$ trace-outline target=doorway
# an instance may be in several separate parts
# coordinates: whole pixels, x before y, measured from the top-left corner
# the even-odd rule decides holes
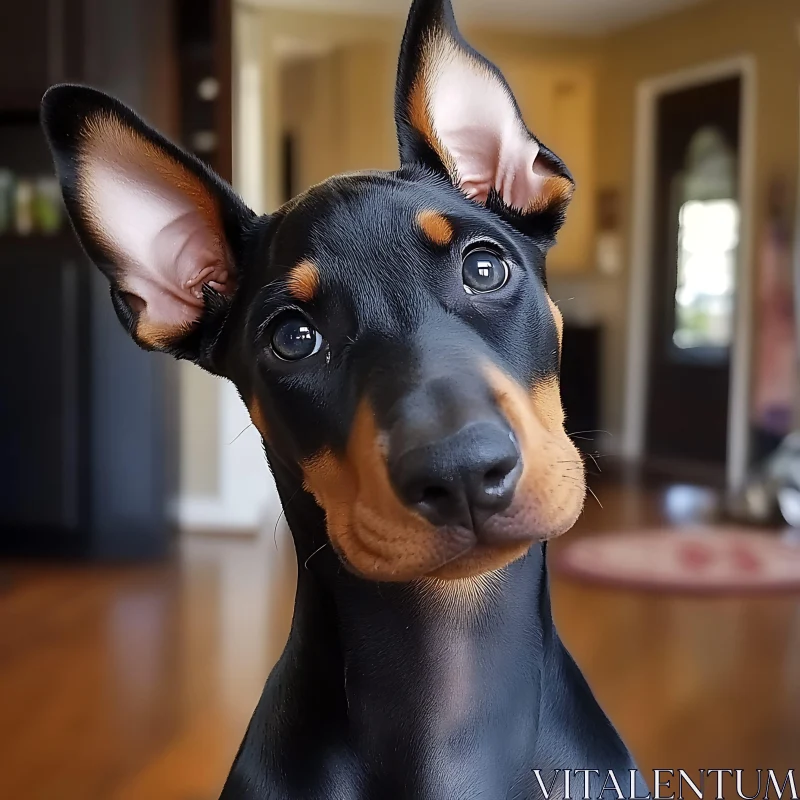
[[[724,476],[728,448],[730,367],[734,334],[741,213],[739,192],[742,80],[737,76],[662,94],[657,101],[653,217],[652,221],[653,241],[650,309],[648,393],[645,456],[649,464],[685,471],[701,469]]]

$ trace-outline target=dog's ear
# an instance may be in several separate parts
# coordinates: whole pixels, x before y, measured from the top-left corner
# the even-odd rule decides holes
[[[499,70],[465,42],[457,29],[450,0],[414,0],[400,54],[395,109],[402,164],[422,163],[446,176],[469,197],[508,217],[525,231],[553,236],[561,224],[575,185],[563,162],[533,136],[526,126],[512,92]]]
[[[240,278],[236,258],[244,228],[255,216],[217,176],[196,159],[162,137],[119,101],[88,87],[61,85],[48,90],[42,102],[42,121],[52,151],[68,213],[84,249],[109,280],[113,304],[122,323],[140,346],[196,361],[208,369],[212,344],[217,340]]]

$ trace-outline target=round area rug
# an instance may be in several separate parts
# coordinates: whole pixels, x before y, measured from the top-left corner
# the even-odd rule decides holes
[[[554,556],[554,569],[560,574],[580,581],[622,588],[691,594],[720,594],[762,592],[800,592],[800,543],[783,538],[779,533],[757,532],[740,528],[714,528],[662,529],[601,535],[580,539],[567,545]]]

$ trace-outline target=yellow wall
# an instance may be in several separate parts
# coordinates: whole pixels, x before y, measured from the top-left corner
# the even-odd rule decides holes
[[[783,175],[794,181],[798,171],[800,49],[797,36],[800,8],[796,0],[713,0],[601,38],[555,36],[467,27],[466,35],[473,45],[506,71],[524,109],[534,107],[536,80],[534,65],[526,83],[518,65],[542,63],[542,72],[559,69],[591,71],[596,92],[593,161],[587,181],[578,176],[578,191],[565,230],[580,242],[571,252],[591,253],[594,231],[594,202],[596,189],[617,189],[621,196],[625,270],[615,278],[597,275],[590,256],[574,270],[570,254],[561,259],[558,246],[552,255],[551,290],[568,318],[602,323],[605,330],[603,402],[603,427],[614,434],[611,448],[618,444],[622,429],[627,327],[627,300],[636,87],[643,80],[739,55],[752,54],[757,63],[756,242],[761,230],[766,187],[773,174]],[[296,31],[306,27],[316,33],[347,27],[352,40],[380,38],[380,45],[345,44],[358,49],[358,67],[348,72],[349,105],[344,117],[359,121],[349,128],[338,109],[341,135],[357,137],[358,143],[326,154],[317,146],[316,169],[300,183],[310,185],[341,169],[392,166],[396,158],[389,105],[381,100],[381,89],[391,80],[399,35],[397,22],[362,18],[357,25],[315,15],[281,13],[280,22]],[[333,56],[319,70],[321,79],[331,80],[336,71]],[[537,130],[535,113],[527,122],[558,152],[560,141],[550,141]],[[320,134],[316,119],[306,124]]]
[[[763,228],[767,185],[774,175],[784,176],[794,186],[797,178],[800,141],[798,97],[800,92],[800,45],[798,35],[800,4],[795,0],[715,0],[617,33],[604,40],[600,71],[597,140],[599,188],[619,188],[622,192],[624,209],[623,220],[626,248],[630,246],[630,234],[636,87],[640,81],[740,55],[752,55],[757,62],[756,187],[754,233],[758,243]],[[607,410],[605,427],[618,433],[622,426],[628,281],[626,273],[615,280],[614,302],[608,308],[604,398]]]
[[[554,36],[526,32],[466,27],[466,38],[502,68],[533,59],[590,70],[595,77],[596,117],[593,170],[597,188],[621,191],[627,266],[633,169],[635,94],[639,81],[734,56],[752,54],[757,62],[758,104],[756,168],[756,238],[762,229],[767,184],[776,173],[795,181],[798,172],[800,48],[797,41],[800,6],[796,0],[713,0],[602,38]],[[324,14],[238,7],[249,31],[258,30],[258,44],[248,52],[261,63],[265,152],[264,203],[268,209],[280,203],[279,144],[284,121],[298,131],[304,153],[300,186],[312,185],[339,171],[366,167],[392,168],[397,161],[391,110],[391,87],[403,20],[340,14]],[[603,398],[606,412],[602,427],[614,433],[618,443],[621,430],[627,327],[627,272],[612,278],[597,275],[590,263],[587,274],[552,276],[551,291],[567,317],[603,323],[606,333]],[[182,481],[185,491],[205,492],[217,479],[209,456],[216,445],[196,433],[186,440],[182,461],[188,468]],[[294,41],[319,49],[317,57],[282,68],[281,53]],[[191,403],[200,403],[203,386],[191,385]],[[581,216],[579,205],[588,193],[580,184],[574,219]],[[535,76],[531,74],[529,87],[516,86],[521,95],[535,90]],[[581,221],[567,224],[587,225],[593,212],[589,207]],[[210,419],[215,406],[209,402],[203,418]],[[217,435],[210,424],[206,429],[207,438]],[[545,142],[557,150],[558,142]]]
[[[397,145],[393,121],[393,94],[400,31],[397,21],[360,18],[360,24],[347,28],[348,38],[343,37],[341,18],[300,12],[269,12],[269,32],[273,41],[291,40],[301,28],[311,31],[313,45],[326,51],[284,61],[281,69],[279,115],[282,128],[293,132],[298,150],[297,188],[302,191],[334,174],[363,169],[392,169],[397,167]],[[530,127],[570,165],[579,187],[558,246],[550,256],[552,274],[581,273],[592,270],[595,221],[594,137],[598,59],[598,41],[563,37],[540,37],[483,29],[467,30],[469,40],[504,70]],[[327,33],[327,47],[323,46],[322,31]]]
[[[393,122],[394,67],[382,43],[356,42],[322,55],[286,63],[281,70],[280,93],[281,122],[283,129],[294,134],[298,150],[298,190],[303,190],[336,174],[368,168],[392,170],[397,167],[397,148]]]

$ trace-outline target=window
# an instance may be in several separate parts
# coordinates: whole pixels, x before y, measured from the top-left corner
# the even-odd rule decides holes
[[[672,339],[673,352],[676,356],[714,360],[725,358],[732,342],[740,211],[736,196],[736,157],[721,133],[713,128],[702,128],[693,137],[687,150],[686,169],[678,179],[676,188],[677,222],[677,277],[675,299],[674,329]]]

